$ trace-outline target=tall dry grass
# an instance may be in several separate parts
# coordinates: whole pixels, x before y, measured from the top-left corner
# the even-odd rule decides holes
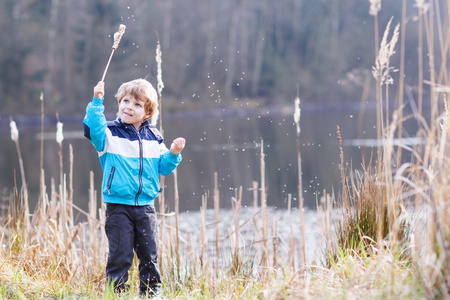
[[[450,198],[448,182],[449,174],[449,144],[447,99],[450,85],[446,64],[449,52],[450,34],[447,26],[450,19],[449,11],[441,11],[439,3],[417,1],[419,25],[425,24],[425,38],[427,42],[428,56],[429,79],[419,83],[421,87],[424,82],[429,86],[430,98],[430,117],[418,113],[403,117],[404,105],[399,104],[392,114],[389,113],[389,89],[394,82],[391,72],[396,70],[389,64],[400,33],[397,25],[389,41],[391,21],[387,24],[378,52],[373,71],[377,84],[377,123],[379,127],[379,144],[375,166],[370,161],[361,172],[345,169],[341,147],[341,169],[342,193],[337,201],[340,215],[336,223],[335,245],[329,256],[328,264],[334,267],[329,270],[345,270],[347,278],[353,278],[345,264],[350,260],[354,263],[359,260],[365,264],[362,269],[367,273],[371,264],[381,268],[390,276],[385,278],[392,287],[383,291],[384,296],[393,297],[406,296],[415,298],[448,299],[450,287]],[[402,133],[402,123],[409,118],[415,118],[420,127],[416,135],[423,143],[414,146],[400,145],[396,148],[395,138],[396,134]],[[404,294],[399,294],[394,286],[400,275],[408,280],[402,284],[411,289]],[[441,57],[441,65],[437,67],[435,61],[435,27],[438,32]],[[419,90],[419,107],[422,112],[423,90],[422,86]],[[412,158],[409,162],[401,159],[406,152]],[[398,86],[399,91],[405,89],[404,83],[401,79]],[[404,65],[404,54],[402,50],[401,65]],[[401,29],[401,35],[405,35],[405,30]],[[423,78],[423,67],[419,78]],[[404,16],[402,26],[406,25]],[[421,47],[418,55],[422,55]],[[419,45],[422,41],[420,36]]]
[[[88,295],[104,286],[104,278],[103,271],[106,241],[105,236],[101,231],[102,224],[98,217],[105,213],[102,208],[97,211],[97,204],[93,182],[93,174],[91,174],[90,213],[85,213],[67,199],[68,194],[66,182],[61,182],[58,189],[55,185],[54,179],[49,193],[44,182],[45,175],[42,169],[42,175],[39,201],[34,212],[30,217],[25,206],[27,202],[25,198],[27,194],[23,192],[11,194],[10,203],[20,203],[20,205],[11,205],[7,218],[3,224],[1,234],[1,243],[2,247],[0,256],[2,268],[0,275],[1,288],[0,293],[3,297],[9,298],[22,297],[29,298],[54,297],[63,297],[75,289],[81,295]],[[72,209],[76,209],[86,215],[88,221],[74,225]]]
[[[243,187],[239,187],[232,200],[232,218],[227,220],[221,209],[217,173],[214,177],[213,210],[208,209],[209,194],[202,195],[198,226],[182,223],[179,208],[177,177],[175,173],[175,212],[167,212],[163,196],[160,203],[160,264],[164,282],[164,293],[170,299],[328,299],[332,298],[353,299],[448,299],[450,287],[450,164],[449,155],[450,115],[447,102],[450,86],[447,64],[450,42],[449,23],[450,17],[449,0],[444,11],[439,3],[416,1],[419,28],[423,29],[429,54],[426,66],[421,65],[419,78],[428,78],[419,82],[419,113],[404,117],[402,104],[394,112],[388,111],[390,89],[396,86],[390,62],[398,39],[404,40],[405,19],[391,34],[391,23],[387,26],[380,45],[376,42],[375,69],[378,137],[380,141],[377,153],[359,171],[346,163],[342,146],[340,156],[342,187],[340,193],[325,193],[318,201],[318,217],[325,239],[324,264],[305,262],[304,230],[308,231],[300,204],[300,235],[295,237],[291,217],[292,199],[289,195],[288,223],[289,237],[285,242],[279,233],[281,221],[273,216],[267,204],[264,145],[262,140],[260,158],[261,178],[248,189],[254,200],[251,214],[244,217],[242,202]],[[11,191],[9,217],[2,223],[0,241],[0,297],[5,298],[117,298],[105,285],[106,238],[102,227],[104,223],[104,208],[96,206],[99,201],[90,173],[89,212],[82,212],[72,200],[72,172],[73,156],[70,152],[69,177],[61,171],[58,186],[52,178],[50,189],[45,184],[45,173],[42,169],[39,202],[32,215],[28,210],[28,196],[25,175],[22,171],[22,187]],[[408,118],[415,118],[420,126],[416,136],[424,142],[414,146],[396,145],[396,137],[403,137],[402,123]],[[121,298],[135,298],[138,283],[137,266],[135,262],[130,272],[131,290]],[[422,115],[424,84],[430,89],[431,115]],[[381,1],[370,1],[378,36],[378,17]],[[74,209],[84,214],[87,221],[76,224],[73,219]],[[441,64],[435,65],[435,52],[441,53]],[[419,56],[422,56],[423,39],[419,37]],[[300,146],[298,147],[299,173],[301,168]],[[398,89],[404,90],[404,82],[399,80]],[[17,137],[16,143],[20,160],[20,148]],[[434,49],[436,35],[439,48]],[[423,71],[429,68],[429,79]]]

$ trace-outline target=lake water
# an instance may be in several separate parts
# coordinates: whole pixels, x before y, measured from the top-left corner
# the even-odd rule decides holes
[[[178,180],[180,199],[180,212],[198,211],[201,205],[202,197],[205,193],[212,202],[214,172],[218,173],[221,207],[231,208],[231,200],[237,188],[243,187],[242,204],[246,206],[253,206],[253,194],[250,190],[253,181],[260,182],[261,139],[264,145],[266,171],[267,201],[269,206],[280,209],[286,208],[289,193],[293,198],[293,207],[297,206],[298,171],[297,166],[297,141],[295,124],[293,118],[293,107],[276,107],[278,108],[234,109],[178,114],[165,113],[162,118],[166,145],[170,146],[171,140],[179,136],[185,137],[187,141],[186,147],[183,151],[183,160],[178,169]],[[336,132],[336,126],[340,126],[340,131],[344,142],[360,138],[375,138],[375,113],[366,112],[363,117],[356,109],[341,109],[337,107],[321,110],[307,107],[302,109],[300,142],[301,147],[303,194],[305,201],[305,207],[315,209],[316,198],[321,196],[324,190],[329,193],[339,190],[340,184],[339,169],[339,144]],[[60,115],[61,120],[64,124],[63,158],[64,172],[69,173],[69,144],[73,146],[74,160],[74,203],[87,211],[90,170],[94,172],[96,190],[100,191],[101,170],[96,151],[89,141],[82,136],[82,116],[77,117]],[[32,119],[16,116],[15,119],[20,132],[19,141],[30,192],[30,200],[32,207],[37,201],[39,185],[40,147],[40,118]],[[3,200],[7,199],[15,183],[21,184],[17,152],[15,144],[10,138],[9,120],[3,117],[0,121],[0,146],[2,154],[0,158],[0,189]],[[45,122],[44,159],[45,180],[49,191],[52,177],[59,185],[59,147],[55,140],[56,120],[47,117]],[[345,159],[356,168],[360,166],[362,150],[369,156],[371,149],[349,146],[344,148]],[[166,179],[165,193],[169,211],[173,211],[173,176],[169,175]]]

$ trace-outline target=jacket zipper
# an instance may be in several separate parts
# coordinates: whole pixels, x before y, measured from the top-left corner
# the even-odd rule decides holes
[[[112,167],[111,169],[107,183],[108,196],[109,194],[110,196],[110,191],[115,171],[115,167]]]
[[[143,181],[142,183],[143,164],[143,147],[142,142],[139,131],[134,128],[134,125],[133,127],[137,134],[139,142],[139,160],[140,164],[139,175],[139,189],[136,195],[135,200],[135,205],[138,206],[138,198],[140,194],[142,191]]]

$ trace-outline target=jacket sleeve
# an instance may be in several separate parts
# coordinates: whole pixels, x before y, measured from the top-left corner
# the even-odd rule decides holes
[[[160,154],[161,152],[159,167],[159,173],[162,175],[168,175],[172,173],[176,168],[178,166],[182,159],[182,155],[180,154],[172,154],[167,148],[164,143],[160,143]]]
[[[85,137],[89,139],[95,147],[98,152],[102,152],[104,150],[106,138],[106,133],[105,131],[107,126],[106,119],[104,115],[104,110],[103,99],[101,99],[94,97],[92,101],[88,105],[86,109],[86,113],[85,117],[83,121],[84,129],[84,133]]]

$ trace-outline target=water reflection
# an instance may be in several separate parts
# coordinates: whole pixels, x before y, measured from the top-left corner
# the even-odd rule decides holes
[[[200,208],[202,196],[206,194],[212,198],[214,172],[218,174],[222,208],[229,208],[236,189],[242,186],[244,190],[242,202],[244,206],[253,205],[252,181],[261,181],[260,164],[261,140],[264,140],[264,147],[266,170],[267,200],[270,207],[286,208],[288,196],[291,193],[296,207],[298,178],[297,161],[296,132],[292,111],[268,111],[262,112],[226,114],[205,114],[200,117],[193,115],[164,115],[164,135],[167,143],[179,136],[186,137],[187,143],[183,156],[183,161],[178,168],[180,203],[180,211],[195,211]],[[352,112],[337,111],[319,112],[302,112],[301,127],[301,147],[304,196],[306,206],[314,209],[317,197],[325,191],[330,192],[339,188],[339,145],[336,135],[336,125],[340,126],[341,135],[344,140],[360,138],[374,138],[375,116],[366,112],[362,129],[357,127],[357,121]],[[74,192],[74,204],[87,210],[90,171],[94,171],[96,191],[100,191],[101,177],[101,170],[96,151],[89,141],[82,137],[82,116],[77,123],[68,122],[61,116],[64,123],[65,137],[63,144],[63,166],[65,174],[69,174],[69,144],[73,146],[74,160],[73,178]],[[37,202],[39,187],[40,145],[40,126],[27,126],[18,122],[20,134],[19,139],[25,166],[25,170],[33,205]],[[3,197],[7,198],[16,180],[20,186],[20,177],[15,146],[10,139],[9,126],[2,123],[0,134],[0,145],[3,154],[0,159],[1,175],[0,187]],[[45,178],[48,191],[54,177],[55,186],[59,185],[59,148],[55,139],[56,124],[50,124],[45,126],[44,161]],[[361,150],[356,147],[349,147],[344,149],[345,158],[355,166],[360,166]],[[168,210],[173,211],[173,176],[167,176],[166,181],[165,193],[167,200]],[[98,192],[99,202],[101,198]]]

